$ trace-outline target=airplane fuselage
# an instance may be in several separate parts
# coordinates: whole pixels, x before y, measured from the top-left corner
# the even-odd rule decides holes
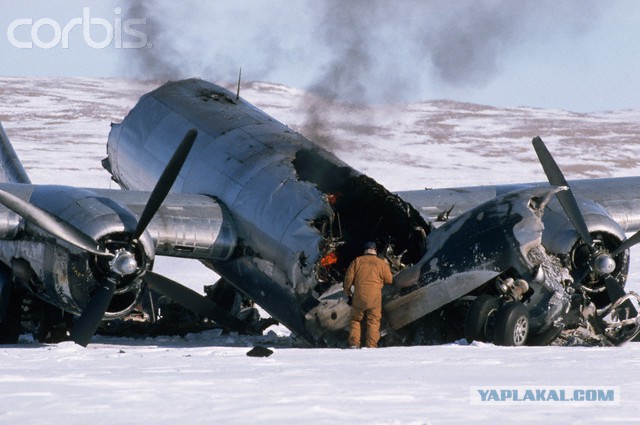
[[[190,128],[198,128],[199,137],[174,187],[176,191],[212,196],[229,210],[237,232],[238,246],[231,260],[207,263],[227,281],[309,342],[316,343],[321,334],[310,332],[308,313],[319,304],[321,295],[335,290],[341,279],[339,274],[360,251],[363,243],[369,239],[393,244],[397,250],[408,250],[409,261],[415,262],[422,255],[420,234],[428,230],[428,225],[411,206],[348,166],[333,155],[226,90],[197,79],[179,83],[170,83],[144,96],[121,124],[114,125],[108,142],[109,167],[115,180],[125,189],[147,190],[152,187],[175,148],[175,140]],[[337,254],[337,263],[331,264],[332,270],[326,270],[320,260],[331,253]]]

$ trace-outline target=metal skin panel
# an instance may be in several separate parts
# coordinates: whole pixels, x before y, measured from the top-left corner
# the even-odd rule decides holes
[[[415,227],[429,227],[412,207],[348,166],[332,154],[320,148],[227,90],[201,80],[185,80],[167,84],[144,96],[121,123],[113,127],[108,144],[109,165],[114,178],[124,188],[147,190],[154,184],[163,165],[155,164],[156,157],[166,162],[175,149],[176,143],[189,128],[198,128],[198,137],[173,190],[211,195],[227,207],[233,219],[238,238],[236,253],[229,261],[214,260],[205,262],[240,291],[255,301],[294,332],[312,344],[325,344],[320,334],[309,332],[306,313],[319,303],[318,296],[332,284],[319,277],[320,258],[336,248],[340,259],[335,271],[324,274],[343,273],[349,261],[362,252],[362,243],[372,237],[383,216],[387,217],[377,235],[381,241],[397,240],[401,252],[408,243],[412,262],[420,258],[419,244],[409,240]],[[339,234],[344,230],[345,245],[332,247],[332,233]],[[342,231],[334,220],[343,204]],[[153,165],[141,167],[137,160],[147,157]],[[375,199],[378,210],[366,205]],[[329,197],[340,200],[332,206]]]
[[[193,258],[198,259],[210,259],[227,260],[233,253],[236,246],[237,237],[233,220],[227,209],[209,196],[190,194],[171,193],[167,197],[147,228],[147,232],[153,242],[156,255]],[[143,211],[149,196],[148,192],[110,190],[93,190],[100,199],[109,199],[127,209],[138,219]]]
[[[20,230],[20,226],[22,218],[17,214],[7,209],[0,206],[0,239],[5,240],[11,240],[15,238]]]
[[[310,237],[316,245],[320,242],[319,235],[310,233],[299,239],[297,245],[285,247],[277,243],[282,237],[281,229],[289,227],[293,221],[303,224],[316,216],[297,217],[296,201],[287,203],[293,206],[287,214],[280,210],[284,205],[271,202],[269,190],[255,191],[254,187],[262,185],[267,189],[272,182],[278,185],[287,178],[295,177],[295,172],[284,148],[290,150],[289,141],[280,139],[284,126],[272,120],[241,100],[237,106],[231,102],[231,92],[218,96],[221,100],[213,100],[213,86],[192,79],[187,85],[170,85],[144,96],[139,105],[131,111],[118,133],[112,133],[108,146],[108,151],[114,175],[123,186],[132,189],[150,189],[157,179],[164,165],[151,160],[152,166],[139,167],[136,158],[161,157],[166,161],[175,150],[175,141],[180,139],[187,129],[196,126],[200,133],[190,156],[175,186],[173,190],[194,193],[211,194],[222,200],[234,214],[238,227],[243,223],[247,226],[257,225],[260,229],[247,229],[244,234],[259,231],[274,242],[264,253],[274,261],[308,250]],[[308,184],[296,193],[307,192],[297,205],[317,204],[316,210],[324,210],[328,217],[331,213],[318,190],[312,185]],[[254,126],[257,122],[255,115],[262,119],[259,133],[252,133],[247,143],[234,137],[218,137],[231,130],[243,131],[245,126]],[[219,156],[230,156],[243,163],[242,167],[218,168]],[[149,115],[153,117],[161,115],[153,112],[157,108],[164,110],[168,105],[176,109],[159,122],[146,119]],[[161,134],[156,128],[164,128],[167,120],[173,122],[172,131]],[[296,144],[310,146],[309,142],[298,135]],[[148,127],[135,135],[123,137],[146,125]],[[212,120],[206,118],[214,114],[224,119]],[[192,105],[195,96],[200,101],[195,104],[203,108],[196,108]],[[269,142],[269,148],[256,148]],[[236,109],[232,115],[228,111],[232,106]],[[122,144],[122,140],[134,142]],[[217,170],[221,176],[209,170]],[[318,255],[307,251],[306,255]],[[265,216],[266,209],[272,209]],[[124,154],[120,149],[125,145]],[[179,121],[181,128],[175,126]],[[182,182],[189,182],[183,187]]]
[[[319,340],[320,334],[313,334],[309,330],[300,307],[300,300],[288,285],[278,285],[273,282],[283,282],[284,276],[278,276],[278,270],[273,268],[273,264],[256,258],[246,257],[241,257],[230,261],[204,262],[218,273],[233,282],[241,282],[237,287],[244,295],[253,300],[257,300],[262,308],[269,312],[276,312],[278,320],[285,324],[292,332],[293,338],[299,338],[311,344],[324,343]]]
[[[543,244],[550,252],[558,254],[565,254],[569,253],[574,245],[580,238],[576,231],[567,218],[558,202],[556,201],[550,203],[544,216],[545,232],[543,239]],[[616,222],[602,206],[592,201],[579,199],[579,204],[590,233],[601,232],[605,232],[615,236],[620,240],[625,239],[625,232],[618,222]]]
[[[621,178],[608,178],[570,181],[568,182],[578,200],[584,200],[579,204],[587,214],[589,206],[585,207],[585,202],[594,202],[602,207],[604,212],[620,225],[625,232],[632,232],[640,230],[640,177],[623,177]],[[439,214],[452,208],[449,218],[453,218],[470,209],[503,194],[516,190],[534,186],[548,186],[547,182],[541,183],[526,183],[514,185],[483,186],[440,189],[430,189],[398,192],[398,195],[418,209],[427,220],[435,221]]]
[[[532,260],[530,251],[535,250],[541,251],[543,225],[541,220],[543,208],[558,189],[548,188],[526,189],[501,196],[472,210],[436,229],[427,237],[428,251],[420,262],[400,272],[394,279],[395,287],[403,288],[397,293],[386,297],[384,307],[386,316],[391,326],[398,329],[461,297],[488,282],[506,270],[512,269],[522,276],[530,277],[530,271],[541,265]],[[540,199],[536,203],[531,199]]]
[[[200,195],[175,193],[168,196],[162,206],[149,225],[143,239],[147,247],[147,252],[152,258],[154,253],[161,255],[202,259],[228,259],[234,251],[237,238],[233,221],[228,211],[211,197]],[[133,231],[149,197],[148,192],[77,188],[62,186],[48,186],[0,184],[0,189],[14,194],[50,212],[80,229],[95,239],[114,232]],[[0,224],[0,233],[5,240],[13,239],[19,231],[22,219],[17,215],[0,205]]]
[[[332,212],[325,198],[315,185],[297,180],[292,161],[297,150],[314,148],[310,142],[242,100],[236,100],[233,94],[214,85],[197,80],[190,80],[175,84],[168,84],[145,96],[110,136],[108,151],[114,177],[125,188],[148,190],[155,182],[162,167],[142,167],[132,164],[132,158],[143,158],[151,151],[167,160],[175,148],[176,141],[190,128],[196,127],[200,134],[182,171],[184,186],[174,186],[175,190],[213,195],[227,205],[235,223],[242,251],[254,253],[262,259],[261,270],[253,272],[223,262],[213,263],[216,270],[243,292],[248,295],[298,334],[307,335],[303,322],[304,312],[300,307],[301,301],[310,296],[315,285],[314,268],[320,257],[321,233],[309,224],[320,217],[332,218]],[[155,128],[165,128],[164,123],[146,119],[161,115],[153,111],[169,106],[173,110],[163,118],[181,126],[159,137],[145,139],[145,135],[157,134]],[[322,152],[333,163],[344,165],[330,153]],[[145,176],[128,172],[132,168],[143,169]],[[247,273],[260,278],[247,279]],[[249,270],[261,269],[254,264]],[[287,296],[273,297],[284,292]]]

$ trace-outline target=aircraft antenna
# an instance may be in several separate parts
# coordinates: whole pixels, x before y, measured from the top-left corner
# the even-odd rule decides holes
[[[240,66],[239,73],[238,82],[237,86],[237,90],[236,99],[239,100],[240,89],[241,79],[242,68]]]

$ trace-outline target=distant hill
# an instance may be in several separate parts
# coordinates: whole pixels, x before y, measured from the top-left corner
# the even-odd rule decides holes
[[[569,178],[640,175],[639,154],[640,110],[588,114],[529,108],[501,108],[444,100],[407,104],[379,105],[358,105],[322,99],[304,91],[266,82],[246,82],[241,87],[241,97],[261,108],[290,127],[331,150],[354,167],[370,175],[393,190],[545,180],[529,142],[537,134],[543,138]],[[110,79],[46,78],[4,78],[0,79],[0,118],[34,182],[42,182],[107,187],[110,180],[99,164],[103,157],[110,123],[120,121],[141,95],[162,83],[158,81],[141,81]]]

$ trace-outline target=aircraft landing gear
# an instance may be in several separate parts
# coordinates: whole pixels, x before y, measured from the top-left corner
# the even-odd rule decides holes
[[[497,345],[506,346],[523,346],[527,341],[530,329],[529,312],[521,302],[511,301],[505,303],[498,298],[488,294],[482,294],[475,299],[467,312],[464,331],[466,340],[470,343],[474,341],[487,342],[492,342]]]
[[[496,314],[494,334],[494,342],[496,345],[509,346],[521,346],[526,343],[529,332],[529,315],[525,306],[518,302],[508,302],[501,307]]]
[[[470,343],[474,341],[487,342],[493,340],[493,330],[495,322],[496,313],[500,307],[500,300],[492,295],[484,294],[477,297],[472,303],[466,316],[464,334],[466,340]]]

